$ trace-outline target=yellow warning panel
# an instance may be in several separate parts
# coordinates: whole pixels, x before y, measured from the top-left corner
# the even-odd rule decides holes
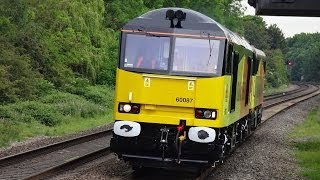
[[[188,89],[189,91],[193,91],[194,89],[195,84],[194,81],[188,81]]]
[[[151,83],[151,79],[149,77],[145,77],[144,80],[144,87],[150,87]]]

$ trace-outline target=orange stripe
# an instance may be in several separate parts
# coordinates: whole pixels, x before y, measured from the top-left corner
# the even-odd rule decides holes
[[[156,32],[146,32],[151,34],[166,35],[170,35],[174,36],[172,35],[179,36],[194,37],[207,38],[208,36],[195,35],[189,34],[184,34],[172,33]],[[123,32],[128,32],[137,33],[142,31],[125,30],[120,30]],[[211,38],[222,39],[226,39],[226,37],[216,36],[210,36]]]

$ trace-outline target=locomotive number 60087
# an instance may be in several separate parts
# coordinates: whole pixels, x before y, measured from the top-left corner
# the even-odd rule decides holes
[[[180,97],[176,97],[176,102],[190,103],[193,101],[193,98],[186,98]]]

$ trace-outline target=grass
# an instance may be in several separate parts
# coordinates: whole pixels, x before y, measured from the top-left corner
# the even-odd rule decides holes
[[[30,122],[26,123],[25,122],[17,123],[11,123],[0,121],[0,147],[9,146],[10,142],[17,141],[21,141],[31,137],[38,136],[59,136],[77,132],[107,124],[111,122],[113,118],[111,112],[109,114],[98,116],[91,118],[73,118],[58,125],[52,127],[46,126],[42,124],[35,121]]]
[[[0,106],[0,147],[4,147],[15,141],[21,141],[31,137],[40,136],[59,136],[77,132],[107,124],[113,120],[113,97],[114,92],[112,87],[102,86],[89,86],[81,89],[84,89],[81,94],[75,94],[68,92],[55,90],[45,95],[34,101],[26,101]]]
[[[294,138],[293,146],[295,150],[295,155],[301,168],[301,175],[309,179],[315,180],[320,178],[320,106],[318,108],[310,112],[304,122],[300,124],[291,132],[290,136]]]
[[[282,85],[281,86],[276,88],[268,87],[265,88],[264,93],[265,96],[270,95],[276,93],[282,92],[286,90],[288,87],[288,85],[284,85],[286,84]]]

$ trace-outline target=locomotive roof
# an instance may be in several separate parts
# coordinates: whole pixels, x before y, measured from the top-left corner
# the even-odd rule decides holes
[[[146,13],[128,22],[122,29],[129,30],[136,30],[136,29],[148,31],[152,31],[174,33],[186,34],[199,35],[205,37],[209,34],[210,36],[221,37],[225,38],[234,43],[240,45],[253,52],[254,50],[250,44],[246,40],[235,33],[229,30],[214,20],[207,16],[198,12],[188,9],[180,8],[171,8],[163,8],[154,10]],[[166,12],[170,9],[175,11],[182,10],[186,15],[186,19],[181,22],[183,28],[170,28],[170,20],[166,20]]]
[[[266,57],[265,53],[261,50],[256,48],[253,46],[252,47],[257,56],[258,57],[262,57],[262,58]]]

